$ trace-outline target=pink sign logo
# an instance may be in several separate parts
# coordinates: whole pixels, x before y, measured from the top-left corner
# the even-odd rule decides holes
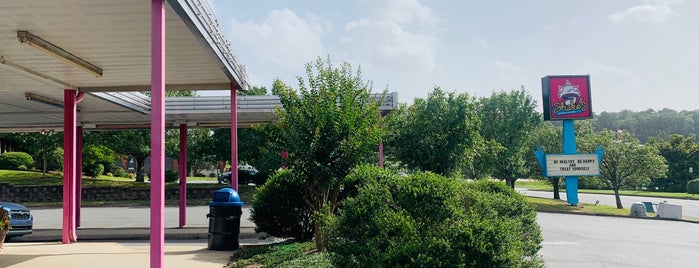
[[[556,115],[576,114],[581,113],[588,110],[588,105],[582,95],[579,89],[579,85],[574,85],[567,79],[563,86],[559,85],[558,88],[558,99],[562,101],[558,102],[554,102],[553,113]]]
[[[570,119],[586,119],[592,117],[589,81],[589,76],[547,76],[542,79],[544,106],[544,114],[545,120]]]

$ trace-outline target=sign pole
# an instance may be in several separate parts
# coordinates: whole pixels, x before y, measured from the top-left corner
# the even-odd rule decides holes
[[[563,120],[563,154],[577,154],[576,141],[575,136],[574,123],[572,119]],[[578,176],[565,176],[565,183],[567,200],[568,204],[573,205],[578,205]]]

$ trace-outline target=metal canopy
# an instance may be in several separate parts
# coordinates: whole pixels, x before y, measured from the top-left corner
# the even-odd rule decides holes
[[[68,0],[56,1],[34,0],[4,0],[0,6],[0,132],[17,131],[27,131],[63,127],[63,89],[74,89],[86,93],[78,106],[77,122],[86,127],[104,125],[144,125],[150,122],[150,99],[139,93],[126,91],[150,91],[150,2],[141,0]],[[247,89],[247,76],[244,66],[239,65],[228,42],[224,39],[212,12],[204,0],[168,0],[166,11],[166,81],[168,90],[208,90],[217,89],[230,91],[231,85],[238,89]],[[18,31],[26,31],[103,70],[102,76],[97,76],[19,40]],[[230,111],[225,120],[216,116],[209,117],[194,113],[191,118],[184,114],[166,118],[167,122],[200,122],[205,125],[208,118],[223,126],[226,119],[230,123]]]

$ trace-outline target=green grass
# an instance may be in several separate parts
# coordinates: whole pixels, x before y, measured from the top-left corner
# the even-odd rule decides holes
[[[534,205],[536,211],[539,212],[568,213],[575,213],[597,215],[604,215],[627,216],[629,215],[629,210],[624,208],[622,209],[617,209],[616,207],[583,203],[576,206],[568,206],[565,201],[536,197],[529,197],[528,195],[527,200]]]
[[[242,246],[240,250],[233,256],[232,261],[231,268],[246,267],[312,267],[316,268],[329,267],[333,267],[327,253],[315,251],[315,244],[311,242],[298,243],[291,241],[286,241],[281,243],[266,245]]]
[[[621,190],[619,195],[636,196],[642,196],[664,198],[687,199],[694,199],[699,200],[699,195],[695,195],[687,193],[661,192],[648,191],[630,190]],[[553,191],[553,187],[548,181],[540,180],[530,180],[522,181],[518,180],[514,185],[518,188],[526,188],[535,191]],[[611,190],[578,189],[578,193],[603,194],[612,195],[615,193]],[[561,186],[560,188],[560,192],[565,192],[565,187]]]

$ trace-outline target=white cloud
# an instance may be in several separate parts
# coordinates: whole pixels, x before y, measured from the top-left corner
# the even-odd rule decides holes
[[[258,58],[288,68],[297,68],[319,56],[323,56],[325,52],[322,40],[325,29],[331,24],[320,21],[318,16],[312,16],[308,19],[302,19],[289,9],[278,9],[270,11],[264,21],[259,23],[251,21],[244,22],[232,21],[232,36],[235,41],[252,49]]]
[[[394,0],[372,1],[360,0],[359,4],[368,11],[368,16],[360,19],[348,22],[345,26],[346,35],[342,39],[348,50],[362,62],[371,62],[373,67],[397,72],[416,71],[426,71],[433,70],[436,66],[436,58],[438,42],[437,34],[438,28],[442,21],[440,17],[430,8],[421,4],[418,0]]]
[[[667,0],[665,1],[655,1],[645,4],[631,7],[623,11],[617,12],[608,16],[611,21],[617,23],[631,19],[654,23],[661,23],[673,16],[678,16],[677,12],[674,12],[671,6],[683,2],[680,0]]]
[[[489,71],[490,70],[495,70],[508,73],[514,74],[518,74],[523,73],[524,69],[521,67],[513,63],[507,62],[502,61],[498,59],[496,59],[493,63],[488,66]]]
[[[471,41],[471,47],[474,48],[479,49],[483,49],[488,47],[488,42],[483,38],[477,38]]]

